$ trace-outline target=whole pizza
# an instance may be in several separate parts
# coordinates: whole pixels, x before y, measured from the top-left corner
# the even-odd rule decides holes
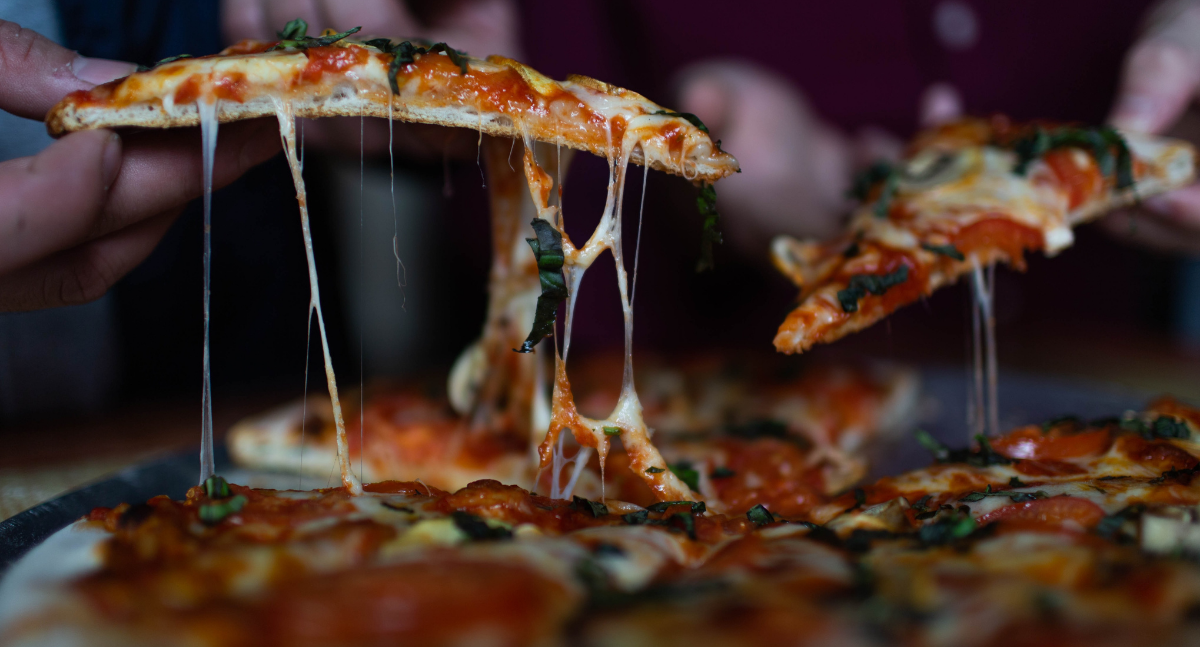
[[[237,424],[226,443],[243,468],[288,472],[324,488],[252,489],[214,473],[211,419],[202,438],[200,480],[181,501],[162,496],[96,509],[34,548],[0,580],[1,645],[963,645],[1200,644],[1200,410],[1168,397],[1105,419],[1059,418],[1005,431],[981,428],[968,447],[950,447],[913,427],[922,403],[913,370],[877,362],[768,362],[716,353],[633,359],[635,275],[621,236],[626,172],[630,162],[682,177],[697,188],[700,267],[711,266],[711,246],[721,242],[714,184],[741,169],[700,120],[604,82],[576,75],[557,82],[509,58],[474,58],[441,42],[357,37],[358,29],[310,36],[304,21],[292,21],[273,42],[245,41],[211,57],[179,57],[63,100],[46,118],[52,135],[88,128],[201,126],[207,169],[223,122],[263,117],[277,118],[297,192],[319,334],[325,334],[295,129],[296,117],[369,116],[476,130],[486,174],[493,229],[488,312],[478,340],[461,353],[441,395],[409,385],[376,386],[356,397],[341,398],[327,342],[324,357],[329,397],[309,397]],[[852,191],[861,203],[836,241],[776,240],[773,261],[802,291],[775,339],[777,350],[794,354],[860,329],[938,288],[1001,261],[1021,268],[1026,251],[1058,252],[1072,243],[1072,228],[1108,210],[1192,181],[1196,154],[1188,144],[1072,124],[1018,123],[997,117],[961,120],[918,135],[901,159],[867,169]],[[607,251],[616,262],[625,336],[624,352],[569,361],[574,302],[586,270]],[[562,178],[574,150],[608,161],[607,203],[590,238],[576,241],[565,233]],[[920,442],[931,453],[929,468],[872,478],[872,460],[896,442]]]

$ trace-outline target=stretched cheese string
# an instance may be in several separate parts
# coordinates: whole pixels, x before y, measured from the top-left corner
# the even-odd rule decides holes
[[[629,291],[629,279],[624,266],[621,236],[621,207],[628,164],[633,148],[640,144],[635,123],[629,123],[618,149],[612,141],[612,120],[608,121],[609,178],[607,200],[599,223],[584,247],[576,248],[565,232],[565,223],[560,210],[549,205],[550,178],[538,165],[531,148],[531,142],[526,141],[525,164],[526,178],[540,218],[556,226],[563,236],[564,270],[568,293],[562,353],[555,348],[555,378],[550,428],[540,448],[542,466],[553,465],[560,434],[569,428],[580,446],[595,448],[599,455],[603,498],[605,464],[610,442],[603,428],[617,427],[630,462],[630,468],[644,480],[660,500],[695,500],[691,490],[672,473],[650,439],[650,431],[645,424],[635,386],[632,368],[633,314]],[[584,273],[605,249],[612,253],[615,264],[624,320],[625,351],[621,390],[617,405],[607,418],[600,420],[586,418],[577,411],[566,370],[576,298]],[[572,481],[562,494],[564,498],[571,496]]]
[[[211,221],[212,178],[219,123],[216,116],[217,104],[215,97],[210,103],[200,99],[196,102],[201,128],[204,193],[203,198],[203,313],[202,406],[202,432],[200,456],[200,484],[204,483],[215,471],[213,440],[211,377],[210,364],[210,327]]]
[[[326,376],[335,422],[339,464],[343,486],[354,496],[362,493],[361,483],[351,470],[345,426],[324,322],[311,235],[305,185],[297,157],[296,144],[295,119],[291,103],[276,100],[275,104],[286,157],[288,161],[296,190],[308,268],[310,288],[310,310],[315,308],[322,345]]]
[[[972,436],[980,434],[995,435],[999,434],[998,408],[998,372],[996,352],[994,305],[994,282],[995,264],[989,265],[986,276],[977,259],[972,258],[972,330],[974,367],[973,376],[974,397],[968,412]]]
[[[360,277],[365,277],[364,234],[363,225],[365,161],[365,118],[360,108],[360,184],[359,207],[359,265]],[[359,476],[360,482],[364,480],[364,471],[363,464],[365,453],[365,414],[364,403],[365,393],[363,361],[364,357],[363,347],[364,333],[364,318],[359,316],[358,326],[360,355],[359,360],[360,375],[359,386],[360,448],[360,471]]]

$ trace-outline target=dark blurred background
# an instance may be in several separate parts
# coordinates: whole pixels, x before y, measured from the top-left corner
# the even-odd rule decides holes
[[[915,129],[918,95],[933,81],[948,81],[960,90],[969,113],[1097,123],[1108,114],[1122,59],[1148,2],[1098,3],[1076,0],[761,3],[526,0],[520,3],[526,63],[556,79],[577,72],[629,88],[672,106],[671,75],[690,63],[714,57],[748,58],[796,82],[823,118],[850,131],[871,124],[907,137]],[[306,163],[316,255],[334,358],[342,384],[359,382],[361,326],[371,331],[363,336],[362,374],[423,375],[445,370],[461,349],[478,335],[484,312],[489,244],[485,193],[474,161],[422,164],[397,159],[403,252],[414,255],[403,292],[389,274],[390,291],[358,290],[359,269],[376,266],[355,257],[356,246],[390,257],[391,215],[376,196],[386,190],[387,158],[365,160],[372,197],[363,201],[370,234],[359,239],[357,142],[341,153],[308,150]],[[1075,246],[1055,259],[1031,258],[1025,275],[1001,269],[996,290],[1001,358],[1006,368],[1111,377],[1097,372],[1145,374],[1143,388],[1167,388],[1181,368],[1163,367],[1162,358],[1184,358],[1200,340],[1198,262],[1149,252],[1084,227]],[[293,187],[281,155],[216,194],[213,201],[212,360],[215,403],[253,393],[292,398],[303,391],[308,287]],[[655,173],[648,180],[638,289],[636,343],[656,351],[688,352],[712,346],[768,352],[775,328],[795,302],[795,290],[767,266],[765,255],[743,256],[729,245],[718,248],[716,272],[695,274],[700,229],[691,185],[677,178]],[[193,203],[146,262],[115,287],[107,311],[115,346],[100,395],[72,403],[6,410],[6,421],[170,400],[199,404],[201,344],[201,213]],[[223,48],[217,2],[59,0],[55,5],[60,42],[86,55],[148,63],[176,53],[209,54]],[[822,354],[868,354],[907,361],[963,363],[969,322],[965,287],[950,288]],[[611,265],[600,264],[587,275],[575,347],[584,352],[620,344],[620,315]],[[566,213],[572,237],[585,236],[599,217],[607,178],[604,160],[578,155],[567,186]],[[631,170],[626,207],[627,248],[632,250],[642,170]],[[946,32],[946,4],[973,22]],[[380,351],[390,331],[409,342]],[[0,379],[22,380],[11,371]]]

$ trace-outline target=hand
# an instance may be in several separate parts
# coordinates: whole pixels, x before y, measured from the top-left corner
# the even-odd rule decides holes
[[[732,243],[754,258],[764,258],[769,240],[780,233],[800,237],[830,238],[840,233],[842,219],[853,205],[844,197],[854,172],[876,160],[898,158],[903,147],[901,140],[877,127],[863,127],[853,136],[846,136],[816,116],[801,93],[791,83],[754,64],[735,61],[717,61],[697,65],[682,72],[678,81],[680,110],[696,114],[722,142],[722,147],[737,157],[744,173],[724,179],[718,187],[719,206],[725,216],[722,227]],[[921,105],[922,125],[926,126],[957,117],[962,107],[956,91],[945,85],[933,85],[926,92]]]
[[[1196,111],[1195,102],[1200,85],[1200,3],[1196,0],[1170,0],[1159,5],[1148,14],[1143,35],[1130,50],[1125,61],[1120,87],[1110,121],[1117,127],[1131,131],[1172,136],[1200,144],[1200,112]],[[1200,253],[1200,183],[1170,193],[1146,199],[1138,207],[1113,214],[1104,220],[1104,225],[1116,236],[1162,250],[1184,253]]]
[[[35,156],[0,162],[0,311],[27,310],[82,303],[96,299],[148,255],[186,203],[202,194],[200,141],[197,129],[119,135],[107,129],[70,133]],[[0,105],[1,110],[39,120],[63,95],[133,72],[132,64],[81,57],[14,23],[0,20]],[[261,120],[223,126],[215,161],[214,188],[228,184],[252,166],[272,157],[280,145],[274,121]]]
[[[341,31],[358,26],[363,30],[354,37],[420,38],[433,42],[442,42],[481,58],[494,54],[521,60],[517,9],[511,0],[459,0],[443,2],[407,3],[401,0],[222,0],[222,25],[226,42],[233,43],[244,39],[277,40],[276,32],[291,20],[302,17],[309,25],[309,34],[314,35],[327,27]],[[448,152],[460,157],[475,158],[477,136],[469,131],[426,125],[395,122],[393,135],[396,152],[420,159],[439,160]],[[360,140],[360,123],[356,118],[327,118],[306,124],[306,139],[309,144],[358,153]],[[387,152],[388,130],[384,120],[372,119],[366,122],[361,140],[368,154]],[[421,9],[419,18],[409,7],[414,5]]]

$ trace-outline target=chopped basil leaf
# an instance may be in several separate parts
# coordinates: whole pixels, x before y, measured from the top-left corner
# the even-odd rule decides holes
[[[677,117],[683,119],[704,133],[709,134],[709,130],[706,126],[696,115],[689,113],[669,111],[670,110],[660,110],[651,114],[659,116]]]
[[[837,296],[844,312],[851,313],[858,311],[858,302],[869,293],[876,296],[883,296],[890,288],[903,283],[908,280],[909,270],[907,265],[903,265],[888,274],[881,275],[863,274],[852,276],[846,289],[838,291]]]
[[[972,492],[960,498],[959,501],[976,502],[988,497],[1008,497],[1013,503],[1018,503],[1047,498],[1049,495],[1044,491],[1039,490],[1035,492],[993,491],[990,483],[983,492]]]
[[[865,504],[866,498],[865,490],[860,487],[856,487],[853,491],[853,495],[855,500],[855,504],[843,512],[850,512],[860,508]]]
[[[572,500],[572,507],[590,512],[594,518],[600,518],[608,515],[608,511],[607,506],[603,503],[594,501],[576,496]]]
[[[148,66],[144,65],[138,65],[136,69],[137,72],[145,72],[165,64],[184,59],[193,58],[191,54],[181,54],[162,59]]]
[[[706,504],[702,501],[697,502],[687,501],[668,501],[664,502],[658,502],[646,507],[646,511],[658,513],[665,512],[672,507],[676,506],[685,505],[689,506],[693,514],[703,514],[706,510]]]
[[[1150,433],[1147,424],[1139,418],[1132,418],[1128,419],[1124,419],[1119,422],[1119,427],[1123,430],[1140,434],[1146,436]]]
[[[928,251],[951,258],[958,261],[964,261],[965,257],[954,245],[950,244],[940,245],[936,245],[928,243],[922,243],[921,247]]]
[[[771,512],[761,504],[758,504],[747,511],[746,515],[748,520],[757,526],[761,526],[775,522],[775,519]]]
[[[918,537],[923,544],[930,545],[943,545],[970,535],[978,527],[976,522],[970,515],[950,515],[921,527],[918,533]]]
[[[227,482],[223,477],[214,474],[206,479],[203,485],[206,496],[211,499],[223,499],[231,496],[231,491]]]
[[[1094,532],[1102,537],[1112,540],[1118,540],[1122,538],[1122,532],[1128,522],[1136,520],[1145,509],[1145,504],[1132,504],[1113,514],[1105,517],[1095,526]]]
[[[918,430],[915,435],[919,443],[931,452],[936,462],[941,463],[964,463],[978,467],[985,467],[993,465],[1011,465],[1014,461],[994,451],[986,437],[982,435],[977,435],[976,439],[980,446],[978,450],[962,449],[950,449],[922,430]]]
[[[1153,484],[1159,484],[1170,481],[1174,481],[1186,485],[1190,485],[1192,481],[1200,472],[1200,464],[1189,468],[1177,469],[1173,468],[1166,471],[1162,472],[1160,476],[1150,481]]]
[[[1187,439],[1191,436],[1187,425],[1182,421],[1164,416],[1160,416],[1151,424],[1149,430],[1153,437],[1162,438],[1170,438]]]
[[[928,503],[932,497],[932,494],[927,494],[910,505],[911,508],[919,512],[923,512],[928,510]]]
[[[525,239],[532,249],[538,265],[541,285],[541,293],[537,300],[534,323],[528,336],[519,349],[513,351],[524,353],[531,352],[540,341],[554,332],[558,306],[569,296],[562,268],[564,261],[561,233],[545,220],[536,217],[531,223],[537,237]]]
[[[685,483],[692,491],[699,491],[699,472],[693,468],[690,462],[682,461],[677,463],[668,465],[673,474]]]
[[[670,516],[665,522],[668,527],[679,528],[685,531],[688,537],[693,540],[697,539],[695,531],[695,519],[691,514],[677,513]]]
[[[701,254],[696,269],[697,273],[714,268],[712,245],[723,243],[722,233],[717,228],[719,216],[716,206],[716,198],[715,189],[712,184],[702,182],[697,200],[698,211],[702,217],[701,248]]]
[[[1009,488],[1017,488],[1024,487],[1027,485],[1018,478],[1020,477],[1012,476],[1009,481]]]
[[[856,176],[849,191],[847,192],[847,196],[864,203],[870,198],[872,188],[879,183],[883,184],[873,210],[875,216],[879,218],[886,218],[891,204],[898,187],[898,175],[896,171],[889,163],[882,161],[877,161]]]
[[[619,436],[621,432],[621,428],[614,426],[602,426],[603,433],[607,436]]]
[[[1132,158],[1124,138],[1114,129],[1108,126],[1093,128],[1064,127],[1047,130],[1037,127],[1029,134],[1013,143],[1013,149],[1017,156],[1017,162],[1012,172],[1022,177],[1026,173],[1030,164],[1050,151],[1058,148],[1073,147],[1088,150],[1095,160],[1102,176],[1114,176],[1116,189],[1126,189],[1134,186]]]
[[[382,503],[383,507],[400,512],[409,514],[413,514],[414,510],[410,507],[392,503],[388,501],[383,501]],[[553,509],[552,507],[547,509]]]
[[[655,474],[662,473],[666,471],[665,469],[656,466],[652,466],[643,471],[646,473]]]
[[[389,81],[393,94],[399,94],[399,88],[398,77],[404,67],[415,62],[417,55],[433,54],[443,52],[450,58],[452,63],[458,65],[463,76],[468,73],[468,63],[465,52],[449,47],[444,41],[429,46],[417,45],[412,44],[415,39],[401,41],[393,45],[390,39],[380,38],[371,40],[366,43],[393,56],[388,73]],[[428,41],[418,41],[427,45]]]
[[[242,495],[236,495],[231,498],[204,504],[200,506],[198,512],[200,520],[207,525],[215,525],[230,515],[239,511],[244,507],[247,502],[247,498]]]
[[[283,30],[276,33],[281,40],[267,51],[274,51],[286,49],[307,49],[313,47],[327,46],[358,32],[362,29],[360,25],[344,32],[337,33],[326,36],[315,37],[307,36],[308,23],[302,19],[298,18],[287,23]]]
[[[649,514],[649,510],[644,509],[634,512],[625,514],[621,516],[622,520],[627,524],[632,525],[641,525],[646,523]]]
[[[481,517],[463,511],[455,510],[452,514],[452,519],[455,526],[473,540],[478,541],[503,540],[512,538],[512,532],[508,528],[491,526]]]
[[[843,258],[853,258],[859,255],[860,251],[860,248],[857,241],[850,244],[843,252]]]
[[[712,470],[709,476],[712,479],[717,479],[730,478],[736,475],[736,472],[724,466],[718,466]]]

